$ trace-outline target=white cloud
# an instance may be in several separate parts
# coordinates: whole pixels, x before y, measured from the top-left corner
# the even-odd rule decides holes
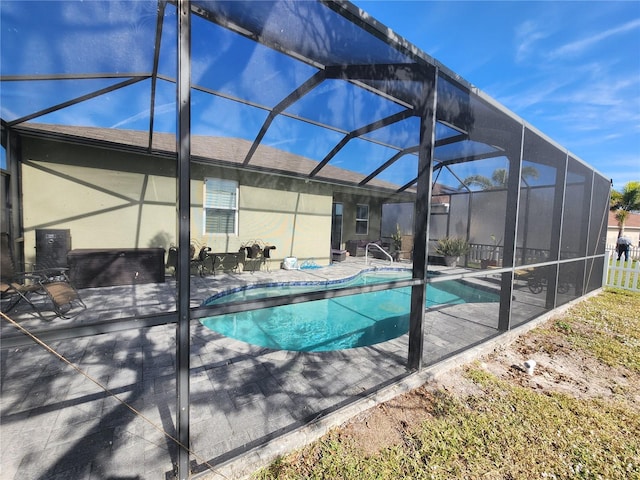
[[[539,29],[536,23],[532,21],[526,21],[518,26],[516,29],[516,57],[515,59],[517,63],[524,61],[531,55],[534,50],[535,43],[549,36],[549,34]]]
[[[624,24],[587,37],[564,45],[548,53],[548,58],[553,59],[566,56],[575,56],[580,54],[592,46],[610,37],[633,30],[640,27],[640,18],[628,22]]]

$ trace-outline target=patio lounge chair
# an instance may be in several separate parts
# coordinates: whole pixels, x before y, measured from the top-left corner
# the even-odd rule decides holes
[[[86,307],[79,294],[69,281],[65,268],[58,268],[28,272],[16,272],[13,260],[8,234],[2,232],[0,236],[1,250],[0,293],[2,297],[8,299],[7,305],[2,308],[3,313],[10,311],[23,300],[29,304],[42,319],[49,320],[55,317],[44,317],[42,312],[43,308],[42,302],[34,302],[32,299],[34,295],[45,296],[49,299],[56,317],[67,318],[74,316]],[[70,315],[73,310],[74,314]]]

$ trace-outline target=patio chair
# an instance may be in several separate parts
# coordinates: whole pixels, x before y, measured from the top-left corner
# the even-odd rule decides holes
[[[266,270],[270,272],[271,250],[276,250],[276,247],[271,245],[266,244],[261,240],[252,240],[242,244],[239,251],[244,253],[244,259],[242,260],[243,266],[243,271],[249,271],[253,273],[262,269],[262,265],[265,265]]]
[[[174,277],[176,276],[178,261],[178,249],[174,246],[170,246],[168,250],[166,263],[165,266],[171,273]]]
[[[78,292],[71,284],[67,276],[65,268],[55,268],[30,272],[16,272],[13,260],[8,234],[1,232],[0,237],[1,270],[0,275],[0,295],[8,300],[8,304],[1,309],[3,313],[10,311],[23,300],[31,306],[42,319],[49,320],[55,317],[45,317],[42,312],[44,305],[40,302],[35,302],[31,299],[36,295],[48,298],[56,317],[70,319],[86,307]],[[73,310],[75,310],[73,315],[68,314]]]
[[[192,243],[190,246],[190,253],[191,257],[190,262],[190,268],[196,272],[201,277],[213,272],[213,258],[210,257],[211,247],[205,246],[199,246],[196,255],[196,246]]]
[[[209,273],[213,273],[213,266],[214,260],[210,253],[211,247],[204,246],[198,247],[193,243],[190,244],[190,265],[191,273],[195,273],[200,276],[204,276]],[[168,251],[167,260],[165,265],[168,270],[169,268],[174,278],[177,274],[178,258],[178,248],[174,246],[171,246]]]

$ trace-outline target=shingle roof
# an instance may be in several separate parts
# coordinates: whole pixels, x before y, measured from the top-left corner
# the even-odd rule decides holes
[[[63,137],[66,141],[93,142],[130,147],[142,150],[148,150],[149,139],[146,131],[130,130],[107,128],[29,123],[16,128],[20,132],[30,134]],[[230,164],[236,167],[241,167],[253,142],[238,138],[191,135],[191,155],[193,159],[219,164]],[[250,169],[269,171],[304,177],[309,175],[319,163],[305,157],[263,145],[259,145],[249,164]],[[366,176],[360,173],[327,165],[313,178],[335,183],[358,185]],[[168,133],[155,133],[153,139],[152,152],[175,155],[176,150],[176,136]],[[365,185],[369,187],[396,191],[401,186],[386,181],[373,179]]]
[[[625,227],[636,228],[640,228],[640,214],[634,213],[630,213],[625,223]],[[608,226],[617,228],[618,224],[617,220],[615,218],[615,212],[610,211],[608,219]]]

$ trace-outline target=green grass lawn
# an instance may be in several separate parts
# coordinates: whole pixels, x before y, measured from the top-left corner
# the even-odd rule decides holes
[[[611,264],[620,267],[624,266],[625,267],[629,267],[629,265],[632,269],[637,267],[638,260],[633,259],[635,260],[632,260],[630,266],[627,261],[626,263],[624,260],[613,260],[609,263]]]
[[[587,300],[533,332],[552,343],[560,341],[580,357],[595,358],[607,376],[607,369],[626,378],[624,390],[602,398],[579,398],[570,394],[545,391],[498,378],[476,364],[469,365],[464,374],[475,384],[474,394],[457,395],[443,389],[436,389],[429,400],[427,419],[418,425],[408,426],[402,433],[402,441],[373,453],[364,450],[337,429],[311,445],[278,460],[254,476],[259,479],[520,479],[640,479],[640,369],[640,294],[616,290],[609,290]]]

